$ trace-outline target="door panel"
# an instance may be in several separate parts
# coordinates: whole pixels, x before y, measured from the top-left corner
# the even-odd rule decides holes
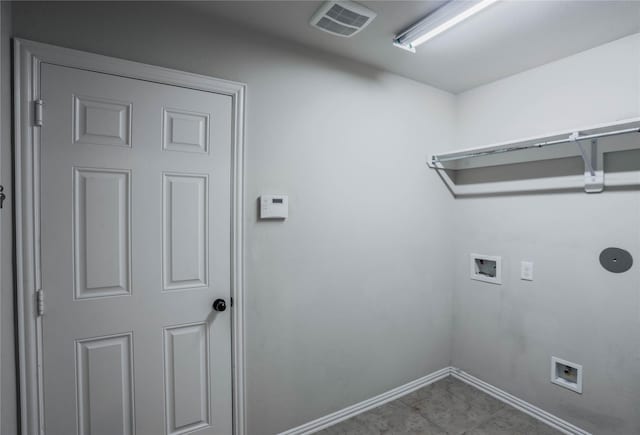
[[[78,401],[78,418],[79,434],[102,434],[107,435],[121,433],[128,435],[135,433],[134,428],[132,366],[131,333],[122,335],[96,338],[76,341],[76,378]]]
[[[164,182],[163,196],[164,210],[163,252],[164,290],[172,290],[206,286],[207,282],[208,251],[207,238],[208,209],[207,204],[208,178],[207,174],[163,174]]]
[[[130,289],[130,211],[129,199],[130,195],[130,173],[126,170],[102,170],[86,168],[74,168],[73,180],[74,186],[73,220],[75,287],[75,297],[79,299],[130,294]]]
[[[131,103],[78,96],[74,96],[74,116],[73,120],[74,134],[73,143],[95,144],[124,146],[131,147]]]
[[[164,124],[163,135],[163,149],[170,151],[178,151],[202,153],[208,153],[209,149],[209,114],[203,113],[189,112],[164,108],[163,110],[164,114],[163,119]]]
[[[41,129],[41,223],[42,285],[46,299],[42,338],[45,430],[48,435],[91,434],[126,434],[151,435],[181,433],[231,435],[231,336],[229,311],[213,312],[210,305],[217,298],[229,299],[230,277],[231,97],[48,64],[41,65],[41,85],[45,120]]]
[[[195,428],[208,425],[209,421],[209,399],[210,395],[208,365],[208,344],[206,323],[193,325],[179,326],[165,329],[165,345],[164,350],[165,372],[167,415],[167,434],[179,434],[191,431]]]

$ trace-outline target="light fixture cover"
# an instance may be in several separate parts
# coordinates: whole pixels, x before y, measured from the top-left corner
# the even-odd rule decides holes
[[[414,52],[416,47],[453,27],[497,2],[499,0],[451,0],[396,36],[394,39],[394,45],[407,50]]]

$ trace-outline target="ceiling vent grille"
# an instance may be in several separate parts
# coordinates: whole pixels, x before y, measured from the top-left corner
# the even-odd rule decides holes
[[[316,12],[310,21],[310,25],[331,34],[343,37],[351,37],[360,31],[365,27],[376,17],[376,13],[355,2],[349,1],[327,1]]]

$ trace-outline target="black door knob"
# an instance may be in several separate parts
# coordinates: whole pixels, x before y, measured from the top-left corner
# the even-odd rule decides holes
[[[213,308],[215,311],[222,312],[226,310],[226,302],[222,299],[216,299],[213,304]]]

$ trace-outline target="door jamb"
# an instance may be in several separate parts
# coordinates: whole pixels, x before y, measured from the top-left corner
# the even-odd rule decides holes
[[[21,427],[24,434],[44,434],[42,383],[42,323],[37,311],[36,291],[40,289],[39,204],[39,162],[40,130],[34,124],[34,102],[40,98],[40,64],[46,63],[226,95],[232,98],[232,124],[231,267],[231,285],[230,294],[233,299],[232,318],[232,402],[234,435],[246,435],[245,410],[244,239],[244,165],[246,84],[69,49],[27,40],[14,38],[14,108],[15,200],[16,270],[20,404]]]

